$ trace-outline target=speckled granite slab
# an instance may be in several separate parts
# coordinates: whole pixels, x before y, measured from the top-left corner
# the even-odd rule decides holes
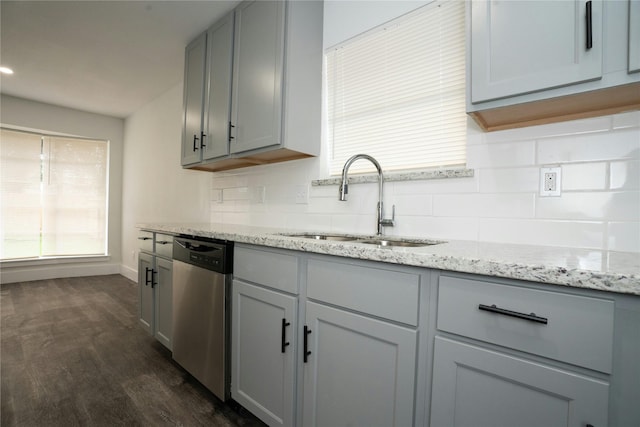
[[[452,240],[436,245],[421,247],[394,247],[382,248],[361,243],[318,240],[285,236],[280,233],[292,233],[296,231],[269,228],[222,224],[137,224],[138,228],[155,231],[213,238],[272,247],[406,265],[516,279],[574,287],[640,295],[640,253],[612,252],[597,250],[564,248]]]

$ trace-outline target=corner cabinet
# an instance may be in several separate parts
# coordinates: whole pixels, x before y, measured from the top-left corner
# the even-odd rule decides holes
[[[635,60],[638,41],[633,39],[633,29],[638,27],[638,13],[634,12],[636,0],[618,1],[586,0],[558,1],[522,1],[474,0],[467,5],[467,70],[467,111],[484,130],[497,130],[607,114],[640,108],[640,73],[636,73],[630,64]]]
[[[320,151],[321,87],[322,65],[322,26],[323,6],[321,1],[245,1],[238,6],[234,12],[215,24],[187,47],[185,73],[185,113],[182,146],[183,166],[193,169],[215,171],[317,156]],[[200,134],[195,126],[190,126],[190,105],[198,104],[188,100],[197,98],[197,88],[202,80]],[[204,67],[197,76],[188,72],[191,60],[198,71],[200,55],[191,53],[201,39],[205,40]],[[186,154],[199,151],[198,155],[185,158]]]
[[[138,238],[140,242],[140,250],[138,258],[139,322],[143,329],[153,336],[166,347],[171,350],[172,346],[172,277],[173,271],[172,252],[173,236],[145,231],[140,231]]]

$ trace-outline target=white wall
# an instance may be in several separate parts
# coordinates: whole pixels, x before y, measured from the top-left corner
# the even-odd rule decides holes
[[[183,170],[180,165],[180,149],[182,126],[182,84],[179,84],[148,104],[126,119],[124,129],[124,147],[122,205],[122,234],[123,274],[136,281],[138,242],[136,224],[143,222],[209,222],[209,183],[212,175],[203,172]]]
[[[92,138],[109,140],[110,144],[108,250],[109,259],[93,262],[75,262],[59,261],[42,265],[30,265],[25,268],[25,263],[3,263],[2,278],[3,283],[18,281],[85,275],[119,273],[121,261],[121,205],[123,134],[124,123],[122,119],[80,111],[4,95],[0,95],[0,122],[6,126]]]

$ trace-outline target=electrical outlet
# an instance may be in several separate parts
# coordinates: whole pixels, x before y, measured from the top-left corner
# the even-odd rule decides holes
[[[298,204],[308,204],[309,191],[308,190],[308,185],[296,185],[295,188],[295,203]]]
[[[545,197],[555,196],[556,197],[561,195],[561,167],[546,167],[540,169],[540,196]]]

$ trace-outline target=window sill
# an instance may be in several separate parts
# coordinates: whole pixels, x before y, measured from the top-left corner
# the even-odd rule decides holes
[[[77,263],[105,262],[111,259],[109,255],[91,255],[87,256],[79,256],[57,257],[30,258],[22,259],[0,260],[0,267],[4,268],[50,265],[55,265]]]
[[[384,182],[399,181],[428,180],[458,178],[469,178],[474,176],[474,169],[462,168],[450,169],[438,169],[407,172],[394,172],[384,173]],[[378,178],[377,174],[364,174],[360,175],[349,175],[349,184],[360,183],[370,183],[377,182]],[[340,177],[321,179],[312,181],[312,186],[316,186],[339,185],[341,181]]]

